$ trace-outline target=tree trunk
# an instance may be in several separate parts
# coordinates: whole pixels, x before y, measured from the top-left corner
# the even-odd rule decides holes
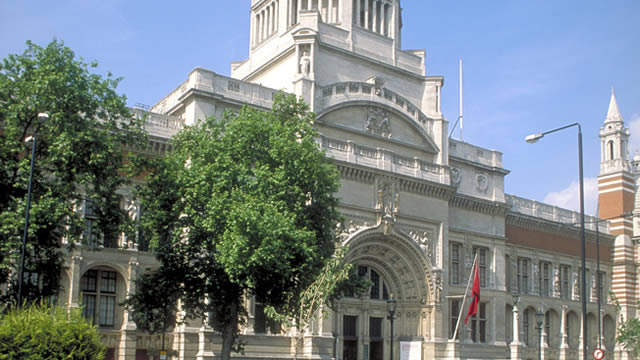
[[[222,333],[222,341],[221,360],[230,360],[231,356],[231,352],[233,348],[235,332],[238,325],[238,304],[235,302],[230,305],[228,312],[228,320],[225,324]]]

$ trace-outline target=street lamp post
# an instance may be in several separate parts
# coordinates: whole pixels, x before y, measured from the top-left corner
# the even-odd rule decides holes
[[[31,203],[32,187],[33,176],[36,148],[36,139],[39,128],[44,122],[48,120],[49,116],[47,113],[40,113],[37,115],[38,125],[32,136],[32,149],[29,180],[28,183],[28,191],[26,208],[25,213],[25,223],[22,242],[21,254],[18,278],[18,306],[22,306],[22,287],[24,279],[24,266],[27,240],[29,223],[30,207]]]
[[[542,344],[542,327],[545,315],[541,306],[537,312],[536,313],[536,319],[538,334],[539,345],[538,354],[538,359],[541,360],[542,358],[541,354]]]
[[[581,241],[581,261],[582,267],[581,271],[582,279],[581,299],[582,305],[582,327],[584,339],[588,339],[587,332],[587,310],[586,287],[586,256],[585,233],[584,208],[584,188],[583,165],[582,134],[580,123],[574,123],[565,126],[541,133],[533,134],[526,137],[525,141],[529,143],[534,143],[546,135],[575,126],[578,128],[578,145],[579,167],[579,187],[580,209]],[[583,346],[583,359],[588,359],[588,347],[586,341]]]
[[[393,298],[393,294],[388,301],[387,299],[387,307],[389,315],[388,317],[390,321],[390,360],[393,360],[393,354],[394,332],[394,315],[396,310],[397,304],[397,300]]]

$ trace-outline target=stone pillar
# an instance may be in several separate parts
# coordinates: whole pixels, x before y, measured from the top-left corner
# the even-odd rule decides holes
[[[329,23],[333,23],[333,0],[329,0],[328,2],[327,21],[325,22]]]
[[[513,339],[510,345],[511,355],[510,359],[515,360],[520,358],[520,348],[522,345],[519,338],[520,333],[519,326],[519,313],[517,305],[514,305],[512,312],[513,312]]]
[[[583,315],[582,317],[580,313],[579,319],[580,317],[580,326],[579,339],[579,343],[578,350],[579,348],[578,355],[580,360],[586,360],[588,359],[583,359],[583,353],[582,349],[584,348],[585,344],[584,334],[583,329],[584,331],[583,320]]]
[[[364,10],[364,27],[367,29],[369,29],[369,15],[368,17],[369,11],[369,5],[368,7],[369,0],[364,0],[364,5],[365,3]]]
[[[213,335],[213,329],[209,325],[209,314],[205,313],[202,320],[202,325],[198,332],[198,351],[196,355],[196,360],[202,360],[211,359],[215,357],[215,355],[211,348]],[[205,298],[205,303],[209,303],[209,298]]]
[[[373,9],[372,16],[372,20],[371,29],[373,32],[377,32],[377,16],[378,2],[377,0],[373,0],[372,3]]]
[[[358,26],[361,26],[360,20],[361,18],[360,14],[361,10],[361,0],[356,0],[356,17],[355,15],[356,20],[355,24]]]
[[[81,266],[83,258],[79,254],[71,256],[71,269],[69,289],[69,296],[68,303],[70,307],[79,307],[80,299],[80,288],[81,270]]]
[[[118,360],[136,360],[137,335],[137,329],[136,325],[133,321],[129,321],[129,314],[127,310],[123,310],[123,319],[120,342],[118,352]],[[128,276],[127,283],[129,284],[126,293],[126,297],[135,292],[135,280],[137,280],[139,263],[136,258],[129,258]]]

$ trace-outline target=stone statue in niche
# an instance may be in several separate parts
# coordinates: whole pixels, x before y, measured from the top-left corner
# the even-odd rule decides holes
[[[580,285],[579,277],[577,273],[574,273],[573,289],[573,299],[577,301],[579,301],[581,296],[580,291],[581,290]]]
[[[132,199],[128,199],[127,202],[127,211],[129,218],[133,221],[137,221],[139,216],[138,206],[137,206],[136,202]]]
[[[302,45],[300,48],[301,55],[299,61],[299,73],[306,75],[309,75],[311,71],[311,58],[309,52],[309,45]]]
[[[388,183],[382,183],[378,189],[378,201],[377,208],[383,210],[383,215],[392,215],[393,203],[392,205],[393,200],[392,193],[392,185]]]
[[[367,132],[389,138],[391,137],[391,128],[389,116],[389,112],[385,110],[371,107],[369,110],[365,126]]]
[[[539,279],[539,275],[538,260],[536,259],[535,258],[532,264],[532,270],[533,279]],[[539,290],[540,292],[539,286],[539,282],[537,281],[533,281],[533,294],[539,295]]]

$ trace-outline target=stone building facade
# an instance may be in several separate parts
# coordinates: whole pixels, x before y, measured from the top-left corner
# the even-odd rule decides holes
[[[546,359],[579,359],[585,343],[594,350],[600,322],[603,349],[613,355],[617,314],[608,295],[612,285],[621,300],[626,318],[636,314],[638,260],[636,234],[640,234],[640,221],[615,218],[624,212],[640,209],[635,192],[640,159],[630,162],[626,153],[628,134],[615,104],[602,129],[603,154],[600,184],[602,218],[614,218],[610,229],[606,223],[587,217],[588,338],[581,333],[579,222],[577,213],[503,193],[507,171],[502,164],[502,153],[448,138],[448,121],[439,107],[444,77],[426,74],[423,50],[402,50],[400,0],[251,0],[251,33],[249,59],[231,65],[231,78],[200,68],[193,69],[186,80],[148,111],[146,126],[151,142],[150,155],[158,155],[171,150],[167,140],[184,126],[213,115],[219,117],[246,104],[268,111],[275,91],[290,92],[305,100],[317,115],[318,143],[336,163],[341,175],[340,209],[345,219],[338,229],[342,242],[350,247],[347,257],[373,284],[368,294],[344,297],[327,318],[318,318],[309,330],[299,356],[308,359],[389,359],[392,341],[395,359],[528,359],[537,357],[538,343],[535,314],[540,307],[546,316],[542,328],[542,356]],[[123,238],[118,247],[106,248],[97,241],[91,246],[77,246],[67,257],[63,292],[65,301],[72,306],[84,305],[86,314],[98,324],[111,359],[150,359],[150,350],[160,347],[160,338],[138,331],[119,304],[134,289],[136,276],[158,265],[142,243]],[[247,297],[248,321],[242,332],[247,347],[242,359],[292,359],[292,334],[266,321],[262,305]],[[220,338],[204,322],[192,322],[174,328],[165,339],[179,359],[214,359],[220,348]],[[478,314],[452,338],[461,305],[469,276],[475,254],[479,263],[481,298]],[[398,300],[394,336],[391,340],[386,300],[392,295]],[[598,227],[602,287],[596,287],[596,223]],[[139,203],[124,201],[132,217],[140,216]],[[602,313],[597,312],[598,292],[603,300]],[[90,210],[85,212],[88,225],[92,220]],[[122,197],[131,199],[125,189]]]

